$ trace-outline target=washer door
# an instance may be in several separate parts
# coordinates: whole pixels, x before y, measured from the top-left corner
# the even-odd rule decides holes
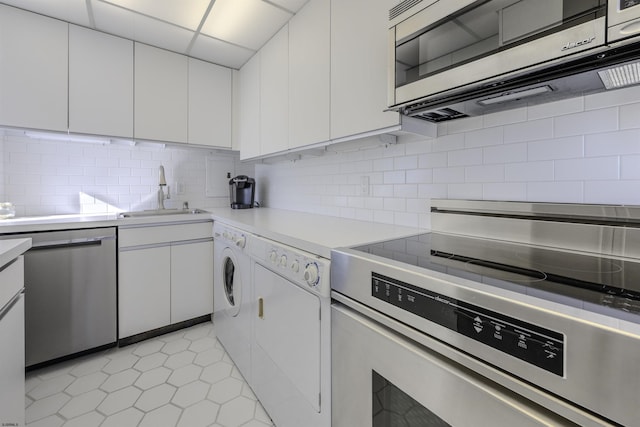
[[[219,271],[221,276],[219,279],[222,283],[223,293],[228,314],[234,317],[238,315],[242,299],[242,286],[240,278],[240,271],[235,253],[230,248],[224,248],[221,260],[221,267]]]

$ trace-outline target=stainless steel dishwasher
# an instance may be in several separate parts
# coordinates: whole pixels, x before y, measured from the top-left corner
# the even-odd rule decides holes
[[[113,345],[117,339],[117,275],[116,252],[116,227],[84,229],[3,235],[1,239],[21,237],[32,239],[33,246],[25,255],[25,304],[26,366],[33,368],[46,363],[90,350]]]

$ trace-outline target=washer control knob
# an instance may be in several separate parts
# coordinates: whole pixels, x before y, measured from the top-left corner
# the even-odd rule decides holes
[[[269,258],[272,263],[275,264],[277,259],[277,252],[274,250],[272,250],[269,255]]]
[[[294,273],[298,273],[300,271],[300,267],[299,262],[298,260],[294,260],[291,265],[291,269]]]
[[[309,286],[316,286],[319,281],[319,270],[318,265],[314,262],[315,263],[310,263],[306,265],[304,272],[304,279]]]
[[[237,247],[238,246],[240,248],[244,248],[246,244],[246,237],[242,235],[236,237],[235,242]]]
[[[282,267],[286,267],[287,265],[287,256],[283,254],[280,258],[280,266]]]
[[[230,235],[228,231],[225,230],[222,235],[224,239],[230,239]]]

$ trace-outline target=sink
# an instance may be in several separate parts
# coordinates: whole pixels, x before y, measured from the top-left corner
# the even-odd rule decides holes
[[[198,214],[207,213],[209,212],[201,209],[156,209],[154,210],[147,210],[126,212],[122,212],[118,214],[118,218],[129,218],[136,217],[155,216],[169,215],[192,214]]]

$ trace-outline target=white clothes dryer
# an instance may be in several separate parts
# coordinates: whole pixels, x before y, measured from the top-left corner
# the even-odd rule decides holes
[[[250,234],[238,229],[216,221],[213,226],[214,236],[214,311],[212,317],[217,337],[246,380],[251,384],[251,348],[252,318],[249,313],[252,290],[252,259],[247,255],[253,238]]]

